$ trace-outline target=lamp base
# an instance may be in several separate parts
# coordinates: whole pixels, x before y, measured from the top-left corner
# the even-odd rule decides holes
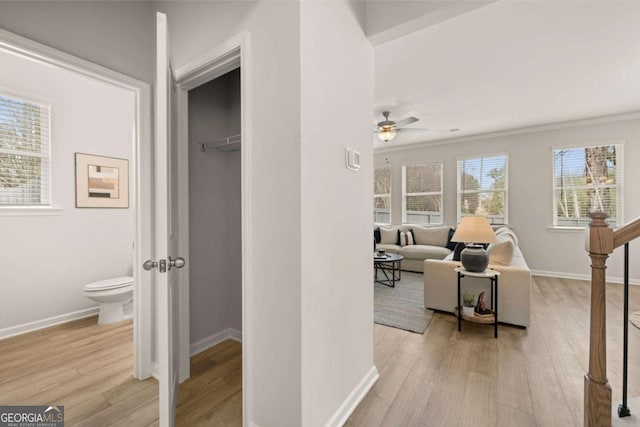
[[[488,255],[485,249],[480,245],[468,245],[461,253],[460,259],[463,266],[467,271],[472,272],[484,272],[488,265],[489,260]]]

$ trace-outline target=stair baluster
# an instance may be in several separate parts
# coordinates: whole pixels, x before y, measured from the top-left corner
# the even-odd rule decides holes
[[[628,387],[627,383],[628,373],[628,343],[629,303],[629,243],[627,242],[624,246],[624,290],[623,335],[623,377],[622,402],[618,407],[618,418],[626,417],[631,415],[630,409],[628,408],[627,401],[627,391]]]

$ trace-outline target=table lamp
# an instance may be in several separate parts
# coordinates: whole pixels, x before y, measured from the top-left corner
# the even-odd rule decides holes
[[[483,216],[464,216],[451,239],[454,242],[465,242],[466,248],[461,252],[460,259],[463,266],[468,272],[483,272],[487,268],[489,260],[488,255],[486,251],[481,244],[488,243],[493,243],[497,241],[496,236],[487,219]]]

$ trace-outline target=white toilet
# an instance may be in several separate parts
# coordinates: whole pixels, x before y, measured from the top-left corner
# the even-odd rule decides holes
[[[88,298],[99,303],[99,315],[98,324],[103,325],[118,322],[125,319],[124,310],[125,305],[133,300],[133,277],[125,276],[90,283],[84,286],[84,295]]]

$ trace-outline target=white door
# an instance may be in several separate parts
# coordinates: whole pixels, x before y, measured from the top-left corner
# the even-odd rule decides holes
[[[155,234],[154,251],[158,265],[153,274],[156,275],[155,286],[158,304],[157,326],[159,370],[159,422],[161,427],[174,425],[178,390],[179,351],[178,326],[178,269],[184,265],[184,261],[176,252],[178,247],[177,224],[177,164],[175,102],[176,85],[170,62],[167,19],[166,15],[157,12],[157,33],[155,109],[154,186],[154,212]]]

